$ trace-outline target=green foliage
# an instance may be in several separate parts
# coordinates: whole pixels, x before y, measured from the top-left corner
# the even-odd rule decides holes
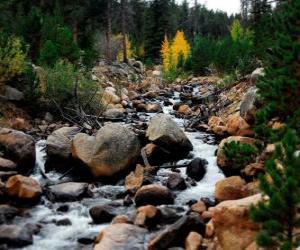
[[[206,75],[207,71],[207,67],[208,67],[213,63],[214,59],[214,55],[216,46],[216,42],[212,39],[208,37],[202,37],[198,36],[195,40],[192,47],[192,51],[190,61],[191,59],[191,66],[194,74]]]
[[[275,39],[268,55],[267,66],[265,70],[265,76],[258,80],[257,85],[261,97],[263,101],[263,108],[258,112],[256,120],[257,122],[257,126],[256,130],[261,137],[269,138],[273,134],[271,130],[267,125],[269,120],[275,117],[279,118],[280,121],[287,123],[288,127],[292,127],[300,134],[300,94],[299,65],[300,45],[299,41],[300,31],[299,23],[300,17],[300,12],[298,11],[300,7],[300,0],[293,0],[288,3],[284,2],[279,5],[274,18],[273,19],[273,26],[276,27],[276,31],[274,35]]]
[[[50,107],[54,110],[58,108],[62,110],[66,108],[76,109],[80,108],[84,108],[85,112],[89,111],[91,115],[92,114],[96,114],[102,108],[99,96],[99,88],[96,82],[92,81],[90,77],[85,74],[81,72],[77,71],[76,67],[70,63],[66,61],[57,61],[53,68],[46,68],[45,73],[46,87],[46,91],[45,96],[51,102]]]
[[[300,240],[295,229],[300,227],[300,222],[298,212],[300,201],[299,193],[300,189],[300,156],[299,151],[296,153],[297,146],[300,142],[299,138],[294,130],[288,130],[283,138],[282,143],[278,143],[276,147],[276,152],[271,160],[266,163],[266,170],[269,177],[263,176],[260,177],[260,187],[264,194],[268,196],[270,199],[259,203],[258,206],[252,208],[252,219],[256,222],[262,223],[262,229],[257,238],[258,245],[265,247],[272,247],[277,249],[290,250],[294,249],[299,246]]]
[[[168,71],[164,71],[163,73],[163,77],[165,81],[166,80],[168,84],[174,83],[174,82],[178,76],[178,71],[176,66],[172,65],[170,69]]]
[[[248,144],[245,144],[237,141],[231,141],[233,142],[225,143],[225,144],[222,149],[226,158],[227,163],[232,166],[233,169],[240,170],[242,169],[247,165],[254,162],[259,152],[257,148]]]
[[[26,54],[23,49],[22,46],[20,38],[9,36],[0,30],[0,88],[2,88],[6,82],[7,82],[17,76],[22,74],[25,68],[25,60]]]
[[[41,49],[40,54],[39,63],[42,65],[46,65],[53,66],[58,59],[67,59],[71,62],[77,62],[80,56],[80,51],[78,46],[73,40],[71,31],[66,27],[61,27],[59,26],[52,30],[52,35],[47,37],[50,40],[46,40]]]
[[[237,78],[236,74],[232,73],[231,74],[225,75],[221,80],[217,82],[217,87],[220,89],[224,88],[234,83],[235,81],[236,83]]]

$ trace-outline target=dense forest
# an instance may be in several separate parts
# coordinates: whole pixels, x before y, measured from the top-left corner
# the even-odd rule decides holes
[[[300,0],[240,0],[240,13],[232,15],[220,10],[211,10],[197,1],[147,0],[1,0],[0,5],[0,249],[92,249],[96,250],[147,249],[151,250],[180,249],[192,250],[209,249],[237,250],[268,249],[293,250],[300,246],[300,221]]]

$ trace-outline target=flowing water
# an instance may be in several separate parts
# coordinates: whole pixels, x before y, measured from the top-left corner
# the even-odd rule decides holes
[[[91,198],[87,198],[76,202],[52,203],[44,197],[41,204],[31,209],[27,210],[23,216],[16,219],[15,224],[30,226],[29,224],[36,224],[41,225],[41,229],[39,233],[34,236],[34,244],[23,249],[32,250],[53,250],[76,249],[92,249],[92,244],[86,246],[82,244],[78,243],[78,239],[93,239],[106,225],[93,225],[88,212],[89,208],[95,205],[105,204],[114,202],[117,210],[120,214],[132,214],[135,210],[134,206],[126,207],[122,206],[122,201],[116,196],[124,191],[124,185],[106,185],[104,186],[100,185],[91,187],[94,194],[98,194]],[[204,132],[185,132],[192,143],[194,148],[192,154],[194,158],[198,157],[206,159],[208,162],[207,172],[203,179],[195,184],[197,186],[188,187],[185,191],[176,192],[177,197],[173,206],[182,208],[187,209],[186,203],[193,199],[199,200],[201,197],[213,199],[214,188],[217,181],[224,178],[224,176],[217,166],[215,154],[217,147],[214,143],[213,137]],[[37,142],[36,153],[36,168],[33,177],[43,183],[43,176],[46,153],[45,152],[45,140]],[[158,179],[163,182],[170,170],[163,169],[158,172]],[[51,181],[57,181],[61,175],[55,172],[51,172],[46,174]],[[69,219],[71,225],[59,226],[54,223],[63,219]],[[163,113],[172,115],[172,106],[163,106]],[[183,127],[185,122],[183,119],[178,119],[173,116],[173,118],[179,126]],[[68,212],[63,212],[57,211],[63,205],[68,205]],[[175,93],[174,97],[169,100],[173,103],[178,101],[179,93]],[[182,176],[186,177],[185,168],[180,169]],[[182,160],[179,164],[186,162],[190,160]]]

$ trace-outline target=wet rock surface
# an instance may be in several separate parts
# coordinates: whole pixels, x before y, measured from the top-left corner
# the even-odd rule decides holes
[[[107,104],[107,112],[102,115],[103,125],[100,131],[83,129],[80,133],[75,132],[71,126],[63,123],[55,124],[49,122],[39,125],[44,134],[48,135],[49,151],[44,151],[45,140],[37,143],[36,168],[30,177],[38,181],[43,190],[40,202],[28,208],[16,208],[0,207],[0,221],[23,228],[26,224],[31,236],[35,233],[32,248],[25,249],[138,249],[201,249],[217,243],[212,240],[216,237],[220,238],[220,246],[228,246],[224,239],[228,233],[230,242],[238,247],[247,245],[249,240],[241,243],[236,235],[245,236],[252,240],[252,225],[245,234],[238,227],[239,220],[249,222],[246,217],[240,217],[244,210],[240,208],[239,199],[255,192],[255,178],[260,168],[253,165],[247,168],[243,174],[249,176],[248,183],[241,179],[225,180],[221,171],[217,166],[216,143],[230,134],[241,134],[248,130],[248,122],[242,114],[227,119],[230,114],[236,114],[245,88],[243,84],[235,85],[232,91],[237,93],[238,98],[231,92],[226,90],[219,92],[213,83],[196,78],[184,81],[177,86],[162,86],[160,79],[154,81],[151,73],[148,79],[144,79],[135,86],[117,89],[115,82],[108,82],[116,76],[123,81],[128,76],[124,69],[113,66],[114,73],[105,70],[99,65],[96,77],[106,78],[104,100]],[[61,159],[66,166],[59,171],[60,166],[45,170],[45,158],[51,155]],[[214,210],[219,201],[237,199],[235,205],[219,213]],[[13,163],[20,167],[16,159],[0,153],[0,157],[11,161],[2,163],[13,171]],[[1,177],[0,195],[7,182],[7,177]],[[222,162],[221,149],[217,161]],[[57,133],[60,128],[67,133]],[[226,110],[223,117],[219,110]],[[206,238],[205,231],[213,238]],[[162,72],[158,69],[156,78]],[[214,185],[219,182],[218,186],[216,191]],[[230,167],[220,165],[221,169]],[[253,138],[245,137],[250,142]],[[225,219],[227,228],[222,223]],[[101,177],[118,177],[105,179]],[[214,114],[214,119],[208,119]],[[9,173],[2,167],[3,172]]]

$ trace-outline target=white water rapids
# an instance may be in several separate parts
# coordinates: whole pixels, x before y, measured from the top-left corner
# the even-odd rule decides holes
[[[87,198],[76,202],[56,203],[52,203],[43,197],[43,203],[31,209],[27,210],[25,215],[15,220],[15,223],[22,225],[28,223],[41,225],[41,230],[38,234],[34,236],[34,244],[22,249],[34,250],[92,249],[92,244],[86,246],[77,242],[78,238],[89,238],[93,239],[106,225],[93,225],[88,212],[89,208],[95,205],[105,204],[112,201],[121,202],[121,200],[117,200],[114,194],[124,191],[124,185],[108,186],[100,186],[93,189],[94,192],[100,191],[107,198]],[[201,132],[185,132],[192,143],[194,148],[192,153],[194,158],[198,157],[206,159],[208,162],[207,173],[201,181],[197,182],[197,186],[188,187],[185,191],[176,192],[177,195],[174,206],[186,208],[186,203],[193,199],[199,200],[201,197],[213,199],[213,196],[216,182],[224,178],[224,176],[217,166],[215,154],[217,147],[211,143],[204,142],[204,140],[213,142],[213,138],[208,134]],[[32,177],[40,181],[43,179],[40,171],[44,172],[45,156],[45,141],[38,141],[36,151],[36,169]],[[59,226],[54,222],[65,218],[70,219],[71,225]],[[51,172],[46,174],[50,180],[57,180],[61,175],[55,172]],[[121,208],[120,213],[127,214],[133,213],[135,208],[132,206],[128,208]],[[163,106],[163,113],[170,114],[172,110],[172,106]],[[63,205],[68,205],[69,208],[67,212],[61,212],[56,210]],[[173,118],[179,126],[183,127],[184,123],[184,119],[178,119],[173,116]],[[170,170],[162,169],[158,173],[163,179]],[[178,100],[179,93],[176,93],[170,101],[173,103]],[[186,177],[185,169],[180,169],[182,176]],[[184,160],[181,163],[188,161]]]

